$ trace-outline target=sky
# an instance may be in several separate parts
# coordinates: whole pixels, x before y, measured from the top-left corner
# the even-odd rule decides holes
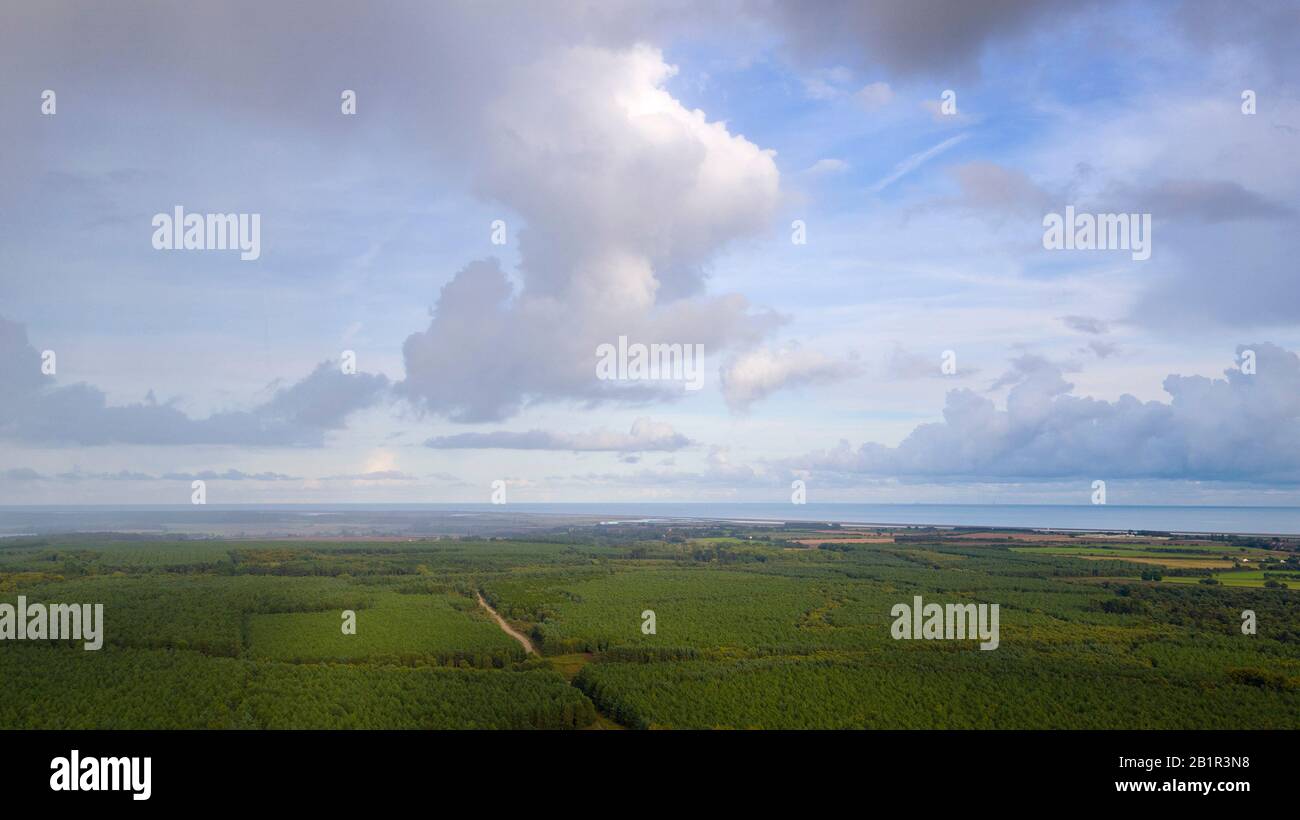
[[[791,501],[799,485],[808,502],[1091,504],[1102,480],[1108,504],[1300,504],[1300,2],[871,1],[312,3],[55,3],[0,3],[0,504],[188,504],[199,480],[209,503],[486,503],[501,486],[507,501]],[[158,218],[181,213],[256,216],[258,250],[160,247]],[[1148,249],[1048,247],[1048,216],[1131,215]],[[676,375],[598,366],[621,342],[703,352],[698,380]]]

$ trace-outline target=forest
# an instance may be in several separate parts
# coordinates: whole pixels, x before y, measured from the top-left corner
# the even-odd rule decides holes
[[[262,541],[82,535],[11,538],[0,541],[0,599],[104,604],[104,646],[87,652],[71,641],[0,640],[0,728],[390,728],[417,729],[727,728],[822,729],[933,728],[1300,728],[1300,553],[1292,540],[1033,533],[954,529],[700,523],[569,528],[527,539],[453,537],[354,541]],[[890,637],[891,607],[918,595],[929,601],[1000,606],[1000,640],[995,651],[980,651],[969,641],[898,641]],[[489,606],[528,640],[529,649],[499,627]]]

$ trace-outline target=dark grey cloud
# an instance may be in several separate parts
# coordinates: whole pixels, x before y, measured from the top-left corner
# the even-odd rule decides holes
[[[1018,170],[980,160],[954,167],[950,172],[959,187],[958,196],[939,201],[997,222],[1021,218],[1032,235],[1040,235],[1042,217],[1073,202],[1078,210],[1095,213],[1151,213],[1153,222],[1152,261],[1141,263],[1140,272],[1147,285],[1126,319],[1138,325],[1184,326],[1189,322],[1210,322],[1227,325],[1252,325],[1294,322],[1300,315],[1300,290],[1291,260],[1300,254],[1300,210],[1294,202],[1279,201],[1228,179],[1164,178],[1151,183],[1111,182],[1087,197],[1080,193],[1092,172],[1086,165],[1076,168],[1069,178],[1054,186],[1040,185]],[[1075,331],[1091,333],[1084,325],[1068,317],[1063,320]]]
[[[1036,378],[1042,377],[1059,379],[1061,373],[1079,371],[1079,366],[1073,362],[1057,362],[1036,353],[1024,353],[1012,358],[1009,369],[992,382],[988,388],[989,392],[1015,386]]]
[[[926,353],[908,349],[898,342],[894,342],[883,360],[882,375],[886,378],[896,380],[908,380],[924,378],[937,378],[942,379],[965,378],[979,374],[981,369],[962,364],[956,374],[944,374],[942,367],[944,350],[936,350]]]
[[[1017,169],[982,161],[956,166],[950,172],[958,186],[959,195],[939,202],[961,208],[994,222],[1022,218],[1027,238],[1041,236],[1041,220],[1046,212],[1060,212],[1068,203],[1085,213],[1151,213],[1153,222],[1152,259],[1133,267],[1141,292],[1124,319],[1140,327],[1166,329],[1206,323],[1254,328],[1293,323],[1300,317],[1300,283],[1292,261],[1300,255],[1300,201],[1286,183],[1295,176],[1283,167],[1274,175],[1277,192],[1265,194],[1230,178],[1179,176],[1150,171],[1096,184],[1092,177],[1101,172],[1082,162],[1069,175],[1051,184],[1039,184]],[[1273,136],[1252,131],[1236,136],[1189,128],[1170,142],[1166,149],[1204,150],[1202,142],[1209,139],[1217,146],[1213,154],[1232,156],[1237,164],[1247,157],[1243,145],[1264,156],[1284,149]],[[1229,97],[1225,115],[1248,121]],[[1072,318],[1064,319],[1071,329],[1085,333],[1094,332]],[[1090,348],[1100,355],[1111,352]]]
[[[160,480],[177,481],[192,481],[196,480],[211,481],[298,481],[302,478],[289,475],[267,471],[256,473],[248,473],[235,469],[228,469],[221,472],[208,470],[195,473],[181,472],[169,472],[160,476]]]
[[[350,414],[373,405],[384,397],[390,384],[385,375],[360,372],[345,375],[336,361],[326,361],[321,363],[306,377],[290,386],[278,389],[270,400],[252,411],[254,415],[284,426],[323,431],[341,429]]]
[[[830,473],[909,478],[1014,480],[1140,478],[1209,481],[1266,481],[1300,483],[1300,357],[1271,343],[1238,346],[1256,353],[1257,372],[1252,376],[1230,368],[1222,379],[1170,374],[1162,384],[1172,400],[1143,402],[1127,394],[1113,402],[1073,396],[1059,368],[1040,361],[1022,362],[1004,409],[998,409],[991,400],[966,389],[949,392],[941,421],[918,426],[896,448],[870,442],[854,449],[847,443],[788,462],[788,466]]]
[[[1108,358],[1119,353],[1120,349],[1118,344],[1095,339],[1088,342],[1086,350],[1090,351],[1095,354],[1098,358]]]
[[[21,482],[37,481],[44,480],[45,476],[31,468],[9,468],[0,473],[0,477],[8,481]]]
[[[1275,219],[1209,223],[1196,219],[1170,222],[1153,228],[1152,255],[1149,272],[1143,269],[1148,285],[1126,318],[1140,326],[1185,328],[1203,324],[1250,327],[1295,324],[1300,317],[1300,280],[1296,275],[1295,259],[1300,258],[1300,219]]]
[[[1295,211],[1285,204],[1273,202],[1259,193],[1247,189],[1237,182],[1229,180],[1166,179],[1147,187],[1113,192],[1108,197],[1131,204],[1126,206],[1127,211],[1150,212],[1155,220],[1184,220],[1214,224],[1234,221],[1286,219],[1295,216]]]
[[[1209,323],[1228,326],[1257,327],[1294,323],[1300,316],[1300,281],[1296,278],[1293,260],[1300,256],[1300,205],[1292,191],[1285,195],[1293,201],[1282,201],[1250,189],[1233,180],[1180,177],[1170,177],[1147,184],[1111,183],[1080,210],[1115,213],[1148,213],[1152,215],[1151,259],[1138,267],[1147,285],[1125,319],[1143,327],[1186,327],[1192,323]]]
[[[693,445],[692,441],[665,423],[658,423],[645,418],[636,420],[629,433],[617,433],[604,430],[580,433],[553,432],[535,429],[523,432],[500,431],[477,433],[465,433],[428,439],[426,446],[436,449],[494,449],[637,453],[651,451],[674,451]]]
[[[81,481],[85,480],[104,481],[150,481],[157,480],[157,477],[149,474],[124,469],[116,472],[86,472],[75,470],[58,474],[57,478],[62,481]]]
[[[390,386],[384,375],[360,373],[344,375],[337,364],[325,362],[299,382],[277,389],[270,400],[248,411],[225,411],[195,420],[169,403],[158,403],[151,392],[143,402],[110,406],[103,391],[90,384],[57,385],[54,378],[41,373],[41,354],[29,343],[25,326],[0,317],[0,437],[30,443],[87,445],[126,444],[154,445],[231,444],[282,446],[320,446],[327,432],[343,428],[348,414],[381,401]]]
[[[1108,333],[1109,327],[1107,322],[1099,318],[1077,315],[1068,315],[1061,318],[1062,322],[1069,328],[1078,332],[1094,335],[1102,335]]]
[[[1232,48],[1255,59],[1242,65],[1246,77],[1268,82],[1270,86],[1276,83],[1293,83],[1300,68],[1300,49],[1295,48],[1300,39],[1300,5],[1290,0],[1189,0],[1178,5],[1175,17],[1192,43],[1203,48]]]
[[[180,481],[190,482],[195,480],[214,481],[297,481],[298,477],[272,472],[249,473],[235,469],[220,471],[210,470],[192,473],[188,472],[171,472],[155,475],[125,469],[114,472],[88,472],[77,470],[57,474],[54,479],[64,482],[97,481],[105,482]],[[51,480],[51,478],[29,468],[16,468],[0,473],[0,478],[11,481],[28,481]]]
[[[822,61],[832,58],[851,64],[879,66],[898,75],[931,75],[953,71],[977,72],[978,60],[987,47],[1022,36],[1041,20],[1051,20],[1055,26],[1090,5],[1059,0],[985,0],[976,3],[963,0],[820,0],[814,3],[775,0],[755,4],[752,8],[772,21],[785,34],[793,51],[800,59]]]
[[[902,76],[978,78],[980,57],[994,48],[1005,48],[1034,36],[1067,37],[1085,19],[1096,48],[1134,46],[1129,33],[1110,12],[1121,3],[1075,2],[1065,0],[871,0],[753,0],[746,8],[782,33],[796,59],[820,65],[831,59],[849,65],[875,67]],[[1167,14],[1173,24],[1165,27],[1168,35],[1179,39],[1209,62],[1209,52],[1235,51],[1243,80],[1263,81],[1271,87],[1292,83],[1300,66],[1300,6],[1288,0],[1176,0],[1162,4],[1159,14]]]
[[[954,204],[993,219],[1000,219],[1008,216],[1038,219],[1051,208],[1054,201],[1059,201],[1059,194],[1053,194],[1033,181],[1023,172],[997,163],[986,161],[974,161],[954,166],[949,172],[959,186],[960,194]]]

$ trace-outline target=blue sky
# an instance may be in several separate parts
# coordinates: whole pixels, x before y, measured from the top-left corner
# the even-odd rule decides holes
[[[113,9],[64,2],[2,12],[0,94],[10,146],[0,158],[0,504],[188,503],[192,479],[209,481],[209,502],[483,502],[502,479],[512,501],[787,500],[797,478],[812,501],[1089,503],[1093,480],[1108,481],[1110,503],[1296,503],[1300,501],[1299,154],[1297,3],[1079,4],[1017,0],[991,11],[963,2],[794,3],[723,0],[712,3],[321,4],[310,24],[275,6],[235,3],[199,10],[143,2]],[[597,380],[595,348],[623,334],[634,341],[704,345],[705,386]],[[161,251],[151,247],[151,218],[178,205],[193,213],[258,213],[262,255],[254,262],[222,250]],[[1086,213],[1150,213],[1153,226],[1150,260],[1121,251],[1046,251],[1042,218],[1069,206]],[[357,114],[340,112],[341,90],[357,91]],[[356,353],[358,374],[341,372],[342,351]],[[491,242],[493,220],[505,221],[506,244]],[[58,94],[52,116],[40,108],[44,89]],[[45,350],[57,354],[56,373],[40,371]],[[955,114],[939,108],[944,91],[955,94]]]

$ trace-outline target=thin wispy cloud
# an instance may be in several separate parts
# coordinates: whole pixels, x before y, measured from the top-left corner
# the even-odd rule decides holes
[[[896,165],[891,173],[873,185],[869,189],[871,193],[878,193],[912,172],[930,160],[964,141],[969,136],[966,132],[947,139],[925,150],[913,154]]]

